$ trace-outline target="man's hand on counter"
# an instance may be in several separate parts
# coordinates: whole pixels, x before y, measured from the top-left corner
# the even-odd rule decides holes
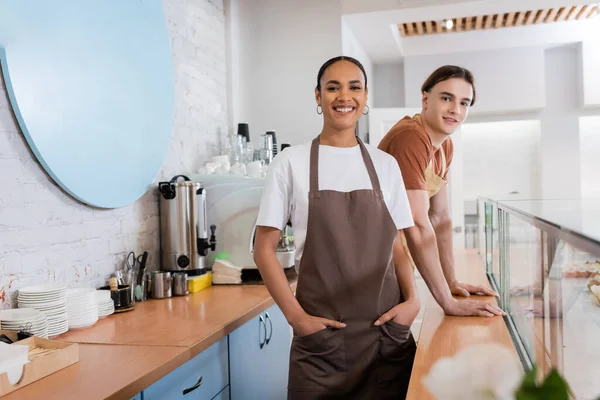
[[[468,297],[472,294],[481,294],[485,295],[498,297],[497,293],[491,289],[483,286],[484,285],[473,285],[456,281],[449,284],[449,286],[452,294],[458,296]]]
[[[443,308],[446,315],[457,316],[473,316],[486,317],[501,316],[506,315],[504,311],[498,307],[482,301],[462,300],[451,299]]]

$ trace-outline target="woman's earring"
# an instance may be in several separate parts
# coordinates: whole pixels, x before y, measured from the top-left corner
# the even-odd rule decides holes
[[[368,115],[370,110],[369,106],[367,105],[365,105],[365,109],[364,109],[362,114],[364,115]],[[366,113],[365,111],[366,109]]]
[[[323,112],[322,107],[319,105],[317,105],[317,114],[321,115]]]

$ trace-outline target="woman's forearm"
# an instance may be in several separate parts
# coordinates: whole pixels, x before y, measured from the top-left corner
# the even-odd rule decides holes
[[[418,296],[415,284],[414,276],[414,272],[411,265],[410,260],[402,244],[400,233],[393,246],[393,260],[394,264],[399,287],[404,301],[414,300],[418,300]]]
[[[294,321],[306,314],[296,299],[291,289],[282,267],[277,258],[275,250],[270,248],[272,246],[266,246],[255,243],[254,259],[263,280],[269,292],[285,316],[288,322],[292,326]]]

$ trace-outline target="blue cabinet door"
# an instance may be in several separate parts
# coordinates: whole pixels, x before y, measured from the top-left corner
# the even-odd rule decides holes
[[[267,327],[267,338],[268,342],[263,350],[266,354],[265,361],[265,368],[268,372],[269,376],[269,393],[274,396],[268,398],[287,399],[287,389],[290,351],[292,336],[292,331],[285,317],[276,304],[265,311],[265,320]]]
[[[228,373],[228,349],[226,337],[210,347],[163,378],[144,390],[143,395],[143,400],[186,399],[196,399],[200,400],[211,399],[220,393],[229,384]]]
[[[212,399],[213,400],[228,400],[230,399],[229,386],[226,387],[226,388],[222,390],[219,394]]]
[[[291,332],[286,320],[279,308],[275,305],[248,322],[229,335],[230,373],[230,390],[231,400],[249,400],[282,399],[287,398],[287,386],[289,362],[289,353],[291,341]]]

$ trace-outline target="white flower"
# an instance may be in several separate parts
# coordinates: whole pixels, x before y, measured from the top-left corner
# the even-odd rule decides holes
[[[424,384],[436,399],[451,400],[514,400],[514,394],[521,382],[524,372],[523,368],[514,351],[500,344],[491,343],[470,346],[459,352],[453,357],[443,358],[434,364],[429,373],[423,380]]]

